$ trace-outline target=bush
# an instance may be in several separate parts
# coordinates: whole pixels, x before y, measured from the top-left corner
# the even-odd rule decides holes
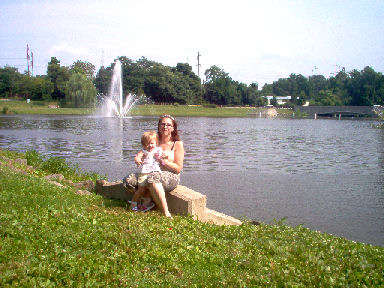
[[[9,112],[9,108],[6,106],[4,106],[2,110],[2,114],[8,114]]]
[[[42,170],[46,171],[46,172],[54,174],[62,174],[64,175],[70,173],[70,174],[74,173],[76,169],[75,169],[68,164],[64,159],[57,157],[51,157],[43,162],[42,167],[41,165]]]
[[[47,159],[45,159],[39,154],[34,150],[31,150],[26,152],[25,156],[27,160],[27,165],[29,165],[41,170],[49,174],[57,174],[70,175],[75,174],[76,170],[77,169],[73,167],[67,163],[64,159],[57,157],[51,157]]]
[[[38,154],[35,150],[30,150],[25,153],[26,160],[27,158],[27,165],[33,166],[33,167],[37,168],[41,167],[42,164],[44,160],[43,160],[42,156]]]

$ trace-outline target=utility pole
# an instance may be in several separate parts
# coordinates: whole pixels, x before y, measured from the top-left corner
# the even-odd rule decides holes
[[[198,64],[197,63],[198,72],[198,76],[200,80],[200,97],[201,95],[200,101],[202,105],[203,102],[203,87],[201,82],[200,73],[200,65],[201,67],[200,61],[200,57],[201,55],[198,50],[197,58]]]
[[[29,45],[27,44],[26,56],[27,62],[27,68],[28,76],[30,76],[30,60],[29,49]]]
[[[32,72],[32,77],[34,74],[34,60],[33,51],[31,51],[31,66],[32,70],[31,68]]]
[[[200,58],[201,54],[198,52],[197,58],[198,64],[197,63],[198,75],[199,79],[200,77],[200,66],[201,66],[200,62]]]

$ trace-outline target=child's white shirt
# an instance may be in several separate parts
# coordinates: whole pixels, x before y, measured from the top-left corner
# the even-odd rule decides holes
[[[162,154],[162,150],[160,147],[156,147],[151,151],[150,152],[148,151],[143,149],[142,151],[144,154],[143,159],[143,163],[141,169],[141,173],[148,173],[157,171],[161,171],[159,162],[156,158],[155,155],[158,154],[158,159]]]

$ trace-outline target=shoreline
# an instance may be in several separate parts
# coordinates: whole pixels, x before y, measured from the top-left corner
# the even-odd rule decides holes
[[[199,105],[143,104],[135,106],[127,116],[158,116],[168,114],[178,117],[204,117],[227,118],[233,117],[244,118],[257,118],[280,119],[322,119],[337,120],[337,118],[331,117],[313,117],[291,108],[274,107],[228,106],[214,106],[214,107]],[[48,115],[97,115],[98,108],[60,108],[56,102],[32,101],[29,104],[24,101],[7,99],[0,99],[0,115],[31,115],[35,114]],[[384,115],[378,118],[370,117],[343,117],[342,120],[361,120],[384,121]],[[383,123],[377,127],[383,129]]]
[[[201,105],[165,105],[146,104],[142,105],[137,105],[130,111],[129,116],[158,116],[166,114],[170,114],[176,117],[257,117],[261,115],[266,116],[269,109],[273,109],[277,111],[277,115],[272,116],[279,118],[293,118],[293,109],[266,107],[258,107],[238,106],[240,107],[229,106],[205,107]],[[92,115],[96,113],[98,109],[82,108],[57,108],[56,102],[39,102],[41,101],[27,103],[23,101],[10,100],[5,102],[4,99],[0,103],[0,115],[25,114],[41,114],[64,115]]]

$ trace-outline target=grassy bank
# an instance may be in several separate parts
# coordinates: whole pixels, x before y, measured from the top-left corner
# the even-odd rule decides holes
[[[171,220],[160,215],[156,212],[136,213],[127,211],[125,203],[106,199],[94,194],[80,196],[72,186],[57,186],[42,178],[47,171],[40,167],[36,173],[34,169],[28,169],[23,162],[9,162],[8,158],[22,158],[27,156],[0,150],[0,286],[53,287],[60,286],[125,287],[306,287],[377,287],[384,284],[384,248],[354,242],[299,227],[290,227],[282,224],[270,225],[253,225],[249,223],[239,226],[219,226],[201,223],[185,216],[176,216]],[[5,163],[15,163],[9,167]],[[15,173],[15,165],[20,171]],[[30,172],[22,174],[21,170]]]
[[[29,104],[24,101],[18,101],[12,100],[8,101],[0,100],[0,114],[51,114],[74,115],[85,115],[93,113],[93,109],[85,108],[58,108],[57,102],[35,101],[31,101]]]
[[[261,112],[265,112],[267,108],[257,107],[218,107],[210,108],[202,106],[174,105],[138,105],[133,108],[130,114],[134,116],[157,116],[165,114],[170,114],[177,117],[182,116],[187,116],[194,117],[198,116],[211,117],[258,117]],[[70,114],[77,115],[86,115],[95,113],[95,109],[75,108],[51,108],[57,106],[57,103],[53,102],[35,102],[27,103],[24,101],[0,101],[0,113],[5,114],[62,114],[66,115]],[[292,117],[292,111],[285,109],[278,109],[279,117]]]

